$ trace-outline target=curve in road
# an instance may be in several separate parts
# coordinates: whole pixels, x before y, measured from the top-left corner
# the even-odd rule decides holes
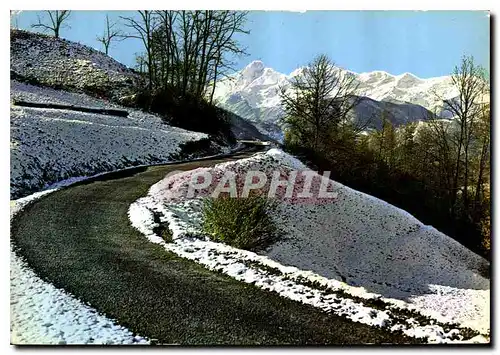
[[[11,226],[11,239],[16,249],[40,277],[67,291],[134,332],[156,340],[161,344],[206,345],[277,345],[389,343],[410,343],[418,340],[351,321],[279,296],[206,269],[195,263],[181,258],[150,242],[130,225],[127,214],[130,204],[147,193],[149,187],[174,170],[189,170],[243,157],[239,155],[231,158],[217,159],[131,170],[79,183],[45,196],[29,205],[13,219]]]

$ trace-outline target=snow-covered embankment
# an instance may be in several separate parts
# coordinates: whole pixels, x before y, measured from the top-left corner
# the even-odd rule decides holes
[[[10,301],[11,343],[18,345],[47,345],[70,344],[74,345],[95,344],[149,344],[148,340],[141,336],[135,335],[129,330],[103,315],[93,308],[83,303],[70,294],[41,279],[31,270],[23,259],[17,255],[11,245],[10,258]],[[11,202],[10,216],[11,219],[27,205],[44,195],[57,190],[57,186],[53,188]],[[61,183],[61,187],[67,184]]]
[[[193,175],[205,171],[218,176],[227,169],[238,173],[258,170],[270,175],[275,169],[302,170],[306,167],[295,158],[274,149],[242,160],[170,175],[151,187],[148,195],[132,204],[129,213],[132,224],[153,242],[161,244],[168,250],[204,265],[210,269],[221,271],[237,279],[338,315],[344,316],[354,321],[385,328],[390,331],[401,331],[409,336],[424,337],[430,342],[465,341],[474,337],[474,341],[487,341],[480,334],[489,336],[489,280],[480,274],[489,266],[486,261],[435,229],[424,225],[406,212],[375,198],[351,189],[333,181],[329,181],[338,197],[327,203],[281,203],[275,219],[285,234],[285,238],[258,254],[211,241],[201,233],[201,214],[202,198],[183,198]],[[155,225],[153,212],[160,215],[160,220],[168,223],[173,233],[173,243],[168,243],[152,232]]]
[[[87,176],[106,171],[111,171],[131,166],[154,163],[169,162],[171,155],[179,152],[181,144],[206,138],[206,134],[188,131],[164,124],[160,117],[137,110],[128,109],[129,117],[120,117],[64,110],[21,107],[11,105],[11,198],[17,198],[42,189],[46,185],[77,176]],[[123,108],[117,105],[85,95],[24,84],[11,80],[11,98],[40,103],[53,103],[101,108]]]

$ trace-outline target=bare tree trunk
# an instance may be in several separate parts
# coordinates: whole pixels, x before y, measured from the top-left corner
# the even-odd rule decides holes
[[[472,125],[475,118],[480,113],[481,107],[478,101],[484,93],[486,86],[483,68],[475,65],[472,57],[463,57],[460,66],[455,67],[452,77],[453,84],[456,86],[459,92],[459,96],[457,100],[444,100],[445,108],[457,119],[460,126],[460,135],[457,144],[457,158],[455,166],[451,203],[451,214],[454,216],[456,212],[456,203],[459,183],[462,148],[465,155],[463,186],[464,184],[463,201],[464,213],[467,213],[469,200],[468,196],[469,174],[469,150],[471,142],[470,138],[472,133]]]
[[[31,28],[41,28],[44,30],[48,30],[53,32],[55,38],[59,38],[60,30],[63,23],[67,20],[70,15],[71,11],[69,10],[56,10],[54,11],[45,11],[48,15],[50,20],[50,24],[44,24],[39,16],[38,19],[38,23],[32,25]]]
[[[217,73],[219,62],[219,57],[216,61],[214,69],[213,83],[212,90],[210,97],[210,104],[212,104],[216,86],[216,82],[218,73]]]

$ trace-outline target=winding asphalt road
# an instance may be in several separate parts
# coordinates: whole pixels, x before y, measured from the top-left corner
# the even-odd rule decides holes
[[[130,204],[148,192],[148,188],[171,170],[186,170],[244,157],[240,155],[235,157],[137,169],[106,176],[74,185],[43,197],[27,207],[11,223],[11,237],[16,249],[40,277],[69,292],[134,332],[158,340],[158,344],[207,345],[277,345],[391,343],[409,343],[417,340],[347,320],[342,317],[327,314],[313,307],[283,298],[274,293],[261,290],[252,285],[241,283],[227,276],[207,270],[195,263],[181,258],[150,242],[130,225],[127,214]]]

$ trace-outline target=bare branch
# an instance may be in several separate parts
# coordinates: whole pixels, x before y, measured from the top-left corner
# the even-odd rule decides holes
[[[350,126],[358,131],[351,120],[349,114],[359,102],[359,97],[354,94],[358,86],[354,76],[335,67],[333,62],[325,55],[318,55],[311,64],[303,69],[302,73],[292,79],[290,88],[282,87],[280,96],[286,114],[284,122],[305,133],[310,132],[301,138],[305,141],[312,139],[310,143],[313,149],[319,149],[319,139],[324,135],[335,135],[345,127]],[[302,125],[310,128],[300,127]]]
[[[41,28],[44,30],[52,31],[54,33],[54,37],[59,38],[60,30],[65,22],[71,14],[71,10],[57,10],[53,11],[44,11],[49,17],[50,23],[44,23],[38,15],[38,23],[32,25],[31,28]]]
[[[116,40],[120,41],[125,39],[123,32],[115,27],[118,23],[114,22],[110,24],[109,19],[107,14],[106,16],[106,26],[104,32],[101,36],[97,36],[96,38],[99,42],[103,44],[105,50],[105,54],[108,56],[110,47],[112,40]]]

